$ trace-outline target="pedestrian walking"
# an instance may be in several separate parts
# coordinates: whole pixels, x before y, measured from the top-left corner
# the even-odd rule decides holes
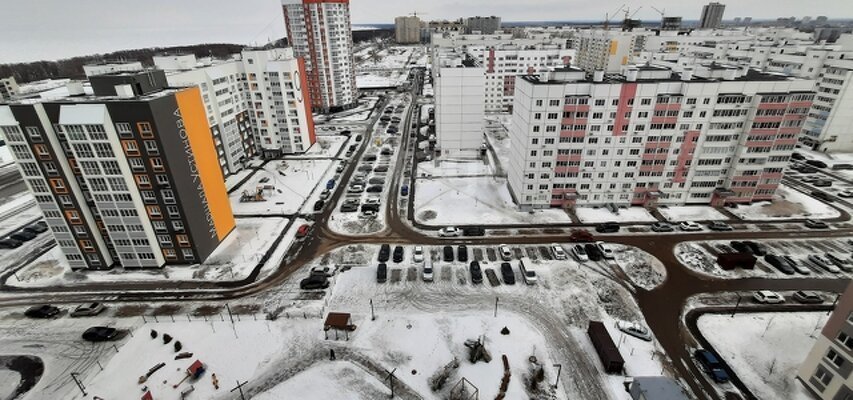
[[[330,349],[330,360],[334,361],[336,358],[334,349]]]

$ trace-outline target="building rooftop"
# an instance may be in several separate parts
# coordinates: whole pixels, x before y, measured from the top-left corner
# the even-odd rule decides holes
[[[798,80],[795,78],[781,74],[761,72],[753,69],[749,69],[745,71],[733,66],[727,66],[719,64],[697,65],[695,71],[685,72],[690,74],[689,79],[682,79],[683,72],[679,72],[660,66],[646,65],[629,67],[636,70],[636,77],[633,81],[645,83],[686,81],[693,82],[736,81],[775,81]],[[553,69],[549,74],[535,75],[525,75],[520,78],[535,84],[589,83],[615,84],[629,81],[627,76],[631,72],[602,74],[600,81],[595,79],[596,74],[583,73],[583,70],[573,67]],[[704,67],[709,71],[701,71]],[[726,72],[729,76],[724,76]]]

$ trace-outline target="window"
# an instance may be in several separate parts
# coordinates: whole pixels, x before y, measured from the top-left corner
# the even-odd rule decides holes
[[[176,235],[176,238],[178,243],[180,247],[189,247],[190,245],[188,235],[180,234],[182,235]]]
[[[129,163],[131,167],[134,171],[145,171],[145,165],[142,159],[138,158],[128,158]]]
[[[25,128],[27,134],[31,139],[31,140],[35,142],[39,142],[42,141],[41,132],[38,127],[37,127],[30,126]]]
[[[175,218],[179,218],[180,216],[180,212],[178,207],[173,205],[169,205],[171,206],[167,206],[167,211],[170,217]]]
[[[163,221],[152,221],[152,227],[153,225],[155,231],[160,232],[165,232],[167,231],[167,227],[165,222]]]
[[[82,224],[82,220],[80,217],[79,213],[75,210],[69,210],[64,212],[68,221],[72,224]]]
[[[158,219],[162,218],[162,214],[161,210],[159,206],[146,206],[146,209],[148,214],[151,218]]]
[[[813,377],[814,378],[820,382],[825,386],[829,385],[829,384],[832,380],[832,374],[828,371],[822,368],[818,367],[818,368]]]
[[[168,247],[172,247],[173,243],[170,236],[168,235],[157,235],[158,241],[159,242],[161,246]]]
[[[176,253],[174,249],[163,249],[163,253],[166,259],[177,259],[177,257]]]
[[[50,153],[49,152],[46,146],[42,144],[35,144],[37,145],[33,145],[36,155],[40,158],[38,159],[47,160],[51,159]]]
[[[180,232],[184,231],[185,228],[184,227],[183,221],[172,221],[172,225],[174,230],[178,232]]]
[[[836,339],[840,343],[848,350],[853,350],[853,338],[852,338],[842,331],[838,335]]]
[[[159,154],[159,149],[156,142],[152,140],[147,140],[143,142],[147,153],[150,154],[154,155]]]
[[[152,138],[153,136],[153,131],[150,123],[146,122],[139,122],[138,124],[137,122],[137,127],[140,133],[140,136],[144,138]]]
[[[134,175],[137,185],[141,188],[149,188],[151,187],[151,183],[150,179],[148,175]]]
[[[835,350],[831,349],[830,348],[825,357],[825,358],[835,366],[840,368],[844,364],[844,360]]]
[[[66,193],[68,192],[63,180],[58,178],[53,178],[49,180],[49,183],[56,193]]]
[[[121,141],[123,149],[128,156],[140,156],[139,149],[137,142],[133,140],[125,140]]]
[[[150,159],[151,165],[152,165],[152,169],[156,172],[162,172],[165,170],[164,165],[161,158],[157,157],[155,157]]]
[[[132,137],[132,133],[131,126],[129,123],[117,123],[116,126],[116,130],[120,137],[126,138],[128,137]]]

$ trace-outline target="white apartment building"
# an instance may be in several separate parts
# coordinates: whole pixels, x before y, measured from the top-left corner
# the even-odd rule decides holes
[[[853,397],[853,337],[853,284],[848,284],[847,288],[838,300],[834,310],[817,337],[814,345],[798,370],[797,378],[816,399],[825,400],[839,400]]]
[[[84,72],[87,78],[92,76],[108,74],[119,72],[131,72],[144,70],[144,68],[141,62],[135,61],[137,62],[126,62],[108,63],[92,64],[83,66]]]
[[[575,55],[575,51],[558,45],[544,45],[523,47],[515,45],[501,45],[497,46],[469,46],[466,51],[485,67],[485,95],[484,100],[486,112],[504,112],[511,111],[516,77],[521,75],[541,73],[547,70],[571,65]]]
[[[484,101],[485,81],[485,68],[476,60],[466,53],[449,50],[436,49],[433,55],[434,65],[432,69],[435,92],[435,112],[438,146],[444,155],[478,149],[483,142]]]
[[[420,19],[415,15],[413,16],[400,16],[395,18],[395,38],[397,43],[402,44],[413,44],[420,43],[422,23]]]
[[[823,152],[853,152],[853,51],[839,54],[830,54],[822,68],[817,81],[815,101],[810,111],[800,138],[803,143]],[[837,58],[845,55],[851,56],[845,60]]]
[[[295,56],[304,58],[310,95],[314,108],[326,111],[352,107],[356,104],[358,96],[355,77],[349,4],[349,0],[281,0],[288,39]]]
[[[523,47],[547,45],[556,46],[564,48],[568,48],[567,41],[563,34],[556,31],[543,33],[534,33],[526,29],[524,35],[519,37],[510,33],[500,33],[487,35],[483,34],[464,34],[458,31],[441,31],[432,33],[430,39],[430,43],[433,47],[446,48],[465,48],[475,46],[501,46],[506,45]]]
[[[14,96],[18,94],[19,88],[14,77],[8,77],[6,78],[0,78],[0,101],[6,100],[10,100]]]
[[[535,76],[523,76],[517,80],[510,135],[511,143],[508,180],[511,192],[522,209],[613,203],[653,206],[659,204],[707,204],[742,203],[771,199],[779,184],[814,96],[813,81],[766,74],[744,69],[697,65],[694,69],[675,74],[669,69],[646,66],[626,68],[622,74],[606,75],[599,71],[590,76],[580,69],[565,69]]]
[[[613,72],[619,72],[623,66],[629,63],[634,52],[643,49],[636,41],[643,36],[627,32],[611,30],[593,29],[595,30],[580,30],[575,37],[575,48],[577,52],[577,66],[588,72],[598,71]]]

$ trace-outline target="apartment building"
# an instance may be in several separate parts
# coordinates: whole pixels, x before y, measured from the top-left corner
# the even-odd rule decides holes
[[[413,44],[420,43],[422,22],[416,15],[414,16],[400,16],[395,18],[395,39],[398,44]]]
[[[358,96],[355,77],[349,4],[349,0],[281,0],[287,36],[295,56],[304,59],[310,98],[312,99],[314,108],[325,112],[355,107]]]
[[[465,32],[469,34],[493,34],[501,29],[501,18],[496,16],[490,16],[486,17],[478,16],[465,18],[464,26],[465,24]]]
[[[837,303],[835,309],[818,336],[816,342],[798,370],[797,378],[817,399],[828,400],[837,400],[853,398],[853,350],[853,284],[849,284]]]
[[[830,54],[820,70],[815,90],[816,96],[800,137],[800,141],[820,151],[829,153],[836,152],[853,152],[853,95],[853,50],[843,53],[834,53]],[[839,58],[848,55],[846,59]]]
[[[703,7],[700,19],[699,26],[702,29],[715,29],[720,27],[725,9],[725,5],[717,2],[711,2]]]
[[[504,112],[511,111],[516,77],[522,75],[539,73],[551,69],[569,66],[576,55],[573,49],[566,49],[561,46],[546,45],[522,47],[515,45],[500,45],[498,46],[471,46],[467,48],[468,53],[476,59],[481,65],[485,66],[485,75],[484,100],[486,112]]]
[[[0,78],[0,101],[9,100],[13,97],[18,94],[19,88],[14,77],[9,77],[5,78]]]
[[[577,66],[587,72],[602,71],[613,73],[620,71],[623,66],[629,63],[634,52],[643,48],[637,41],[638,39],[644,37],[627,32],[596,29],[579,31],[575,36],[575,48],[577,52]]]
[[[515,35],[511,33],[502,33],[487,35],[475,34],[464,34],[459,31],[434,31],[431,35],[430,42],[433,47],[448,48],[458,48],[480,46],[517,46],[522,47],[553,46],[563,48],[571,48],[570,41],[559,32],[548,32],[536,34],[527,31],[522,35]]]
[[[144,70],[143,66],[141,62],[135,61],[137,62],[116,62],[112,63],[108,62],[95,64],[84,65],[83,67],[86,77],[121,72],[130,72]]]
[[[152,70],[91,76],[92,96],[73,89],[68,98],[48,100],[35,96],[0,105],[0,127],[27,185],[43,212],[47,223],[70,266],[75,269],[103,269],[119,266],[127,268],[157,268],[166,265],[189,265],[204,261],[233,229],[235,224],[206,119],[199,88],[169,89],[163,71]]]
[[[477,150],[483,142],[485,75],[486,69],[475,59],[465,52],[448,49],[435,49],[433,53],[434,64],[432,69],[435,92],[435,102],[436,134],[439,148],[443,154],[454,154],[462,151]]]
[[[523,76],[517,80],[510,136],[511,141],[508,179],[511,193],[523,209],[614,203],[622,205],[703,204],[745,203],[771,199],[782,179],[782,173],[797,142],[797,136],[814,98],[812,81],[711,64],[700,65],[677,74],[669,69],[647,66],[626,68],[621,74],[587,73],[579,69],[570,68],[543,74]]]

